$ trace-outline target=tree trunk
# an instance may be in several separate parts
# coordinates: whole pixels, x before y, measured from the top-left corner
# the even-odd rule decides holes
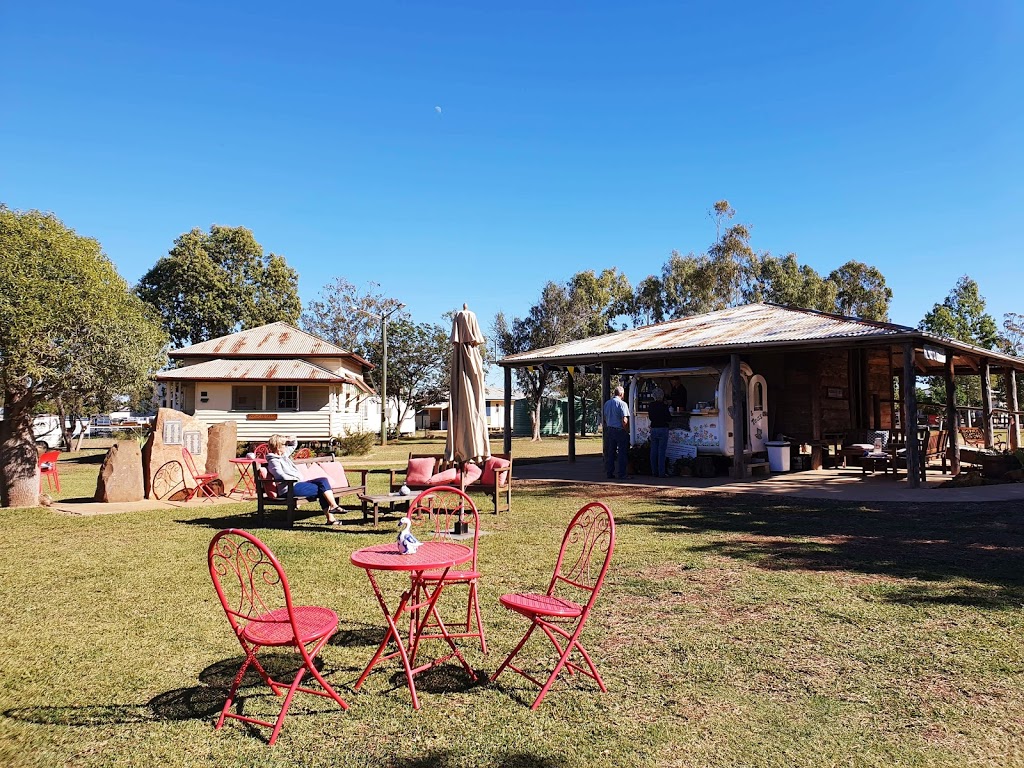
[[[541,439],[540,431],[541,427],[541,413],[542,399],[538,397],[533,409],[531,416],[533,434],[532,437],[532,441],[540,441]]]
[[[33,431],[32,398],[22,390],[7,389],[5,393],[4,419],[0,424],[0,505],[7,507],[34,507],[39,505],[38,455],[35,445]]]
[[[55,401],[55,408],[58,419],[58,427],[61,433],[63,446],[65,451],[71,451],[73,448],[72,439],[72,434],[75,422],[71,421],[71,427],[68,426],[68,421],[67,416],[62,399],[58,397]]]

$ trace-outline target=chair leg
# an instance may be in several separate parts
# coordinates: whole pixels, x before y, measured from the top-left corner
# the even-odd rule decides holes
[[[487,649],[484,630],[479,606],[476,582],[471,582],[469,586],[469,603],[467,607],[467,632],[470,632],[471,622],[471,614],[475,614],[476,626],[478,631],[481,648],[481,653],[487,654]]]
[[[535,619],[530,627],[518,644],[509,654],[490,678],[490,682],[494,682],[510,663],[529,639],[538,625]]]

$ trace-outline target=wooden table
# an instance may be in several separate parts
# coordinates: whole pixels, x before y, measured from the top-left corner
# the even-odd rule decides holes
[[[888,454],[878,454],[868,453],[863,456],[861,460],[862,474],[868,474],[869,468],[872,474],[880,469],[883,474],[886,474],[891,465],[894,477],[896,473],[896,469],[893,457]]]
[[[399,657],[406,676],[414,709],[420,709],[413,675],[456,657],[473,681],[477,680],[476,674],[460,653],[440,616],[435,610],[435,605],[444,587],[444,576],[450,568],[469,561],[473,555],[470,547],[450,542],[429,541],[422,543],[414,554],[401,554],[397,543],[375,545],[353,552],[350,559],[352,564],[365,570],[374,593],[387,621],[388,629],[383,640],[354,686],[354,690],[359,690],[373,668],[380,662]],[[409,572],[412,581],[403,592],[397,609],[391,612],[375,575],[375,571],[390,571]],[[437,625],[438,634],[431,633],[431,637],[443,639],[450,648],[450,653],[414,668],[422,632],[432,616]],[[410,602],[425,571],[442,571],[441,578],[431,580],[429,589],[421,591],[428,599],[417,603]],[[408,638],[403,639],[398,628],[404,613],[410,615]],[[385,650],[393,640],[398,650],[385,655]]]
[[[390,512],[393,512],[395,504],[404,504],[407,512],[408,506],[414,496],[410,495],[370,494],[359,494],[358,497],[362,503],[363,522],[366,522],[368,518],[368,506],[372,506],[373,520],[373,526],[376,528],[378,524],[379,513],[381,507],[388,507]]]

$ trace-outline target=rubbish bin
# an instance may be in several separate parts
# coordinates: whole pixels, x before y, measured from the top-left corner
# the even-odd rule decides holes
[[[765,443],[767,448],[769,463],[770,472],[790,472],[790,443],[783,441],[769,441]]]

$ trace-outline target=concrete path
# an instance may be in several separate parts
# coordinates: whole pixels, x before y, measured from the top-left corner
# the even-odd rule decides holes
[[[949,475],[928,472],[928,483],[917,489],[909,489],[905,472],[901,472],[897,479],[891,474],[864,475],[860,468],[834,469],[775,474],[761,478],[736,481],[727,477],[703,478],[656,478],[640,476],[624,481],[606,479],[602,460],[598,457],[585,457],[571,465],[567,460],[514,465],[514,480],[541,480],[554,482],[611,484],[680,490],[687,489],[711,492],[778,496],[783,495],[806,499],[827,499],[850,502],[942,503],[1001,501],[1024,501],[1024,483],[1009,483],[968,488],[937,488]]]
[[[56,511],[73,516],[90,516],[139,511],[147,511],[176,508],[198,508],[229,504],[248,503],[255,505],[255,499],[249,500],[235,496],[230,498],[217,497],[212,499],[201,500],[197,499],[189,502],[179,501],[146,500],[131,502],[101,503],[89,501],[55,501],[50,507]]]

